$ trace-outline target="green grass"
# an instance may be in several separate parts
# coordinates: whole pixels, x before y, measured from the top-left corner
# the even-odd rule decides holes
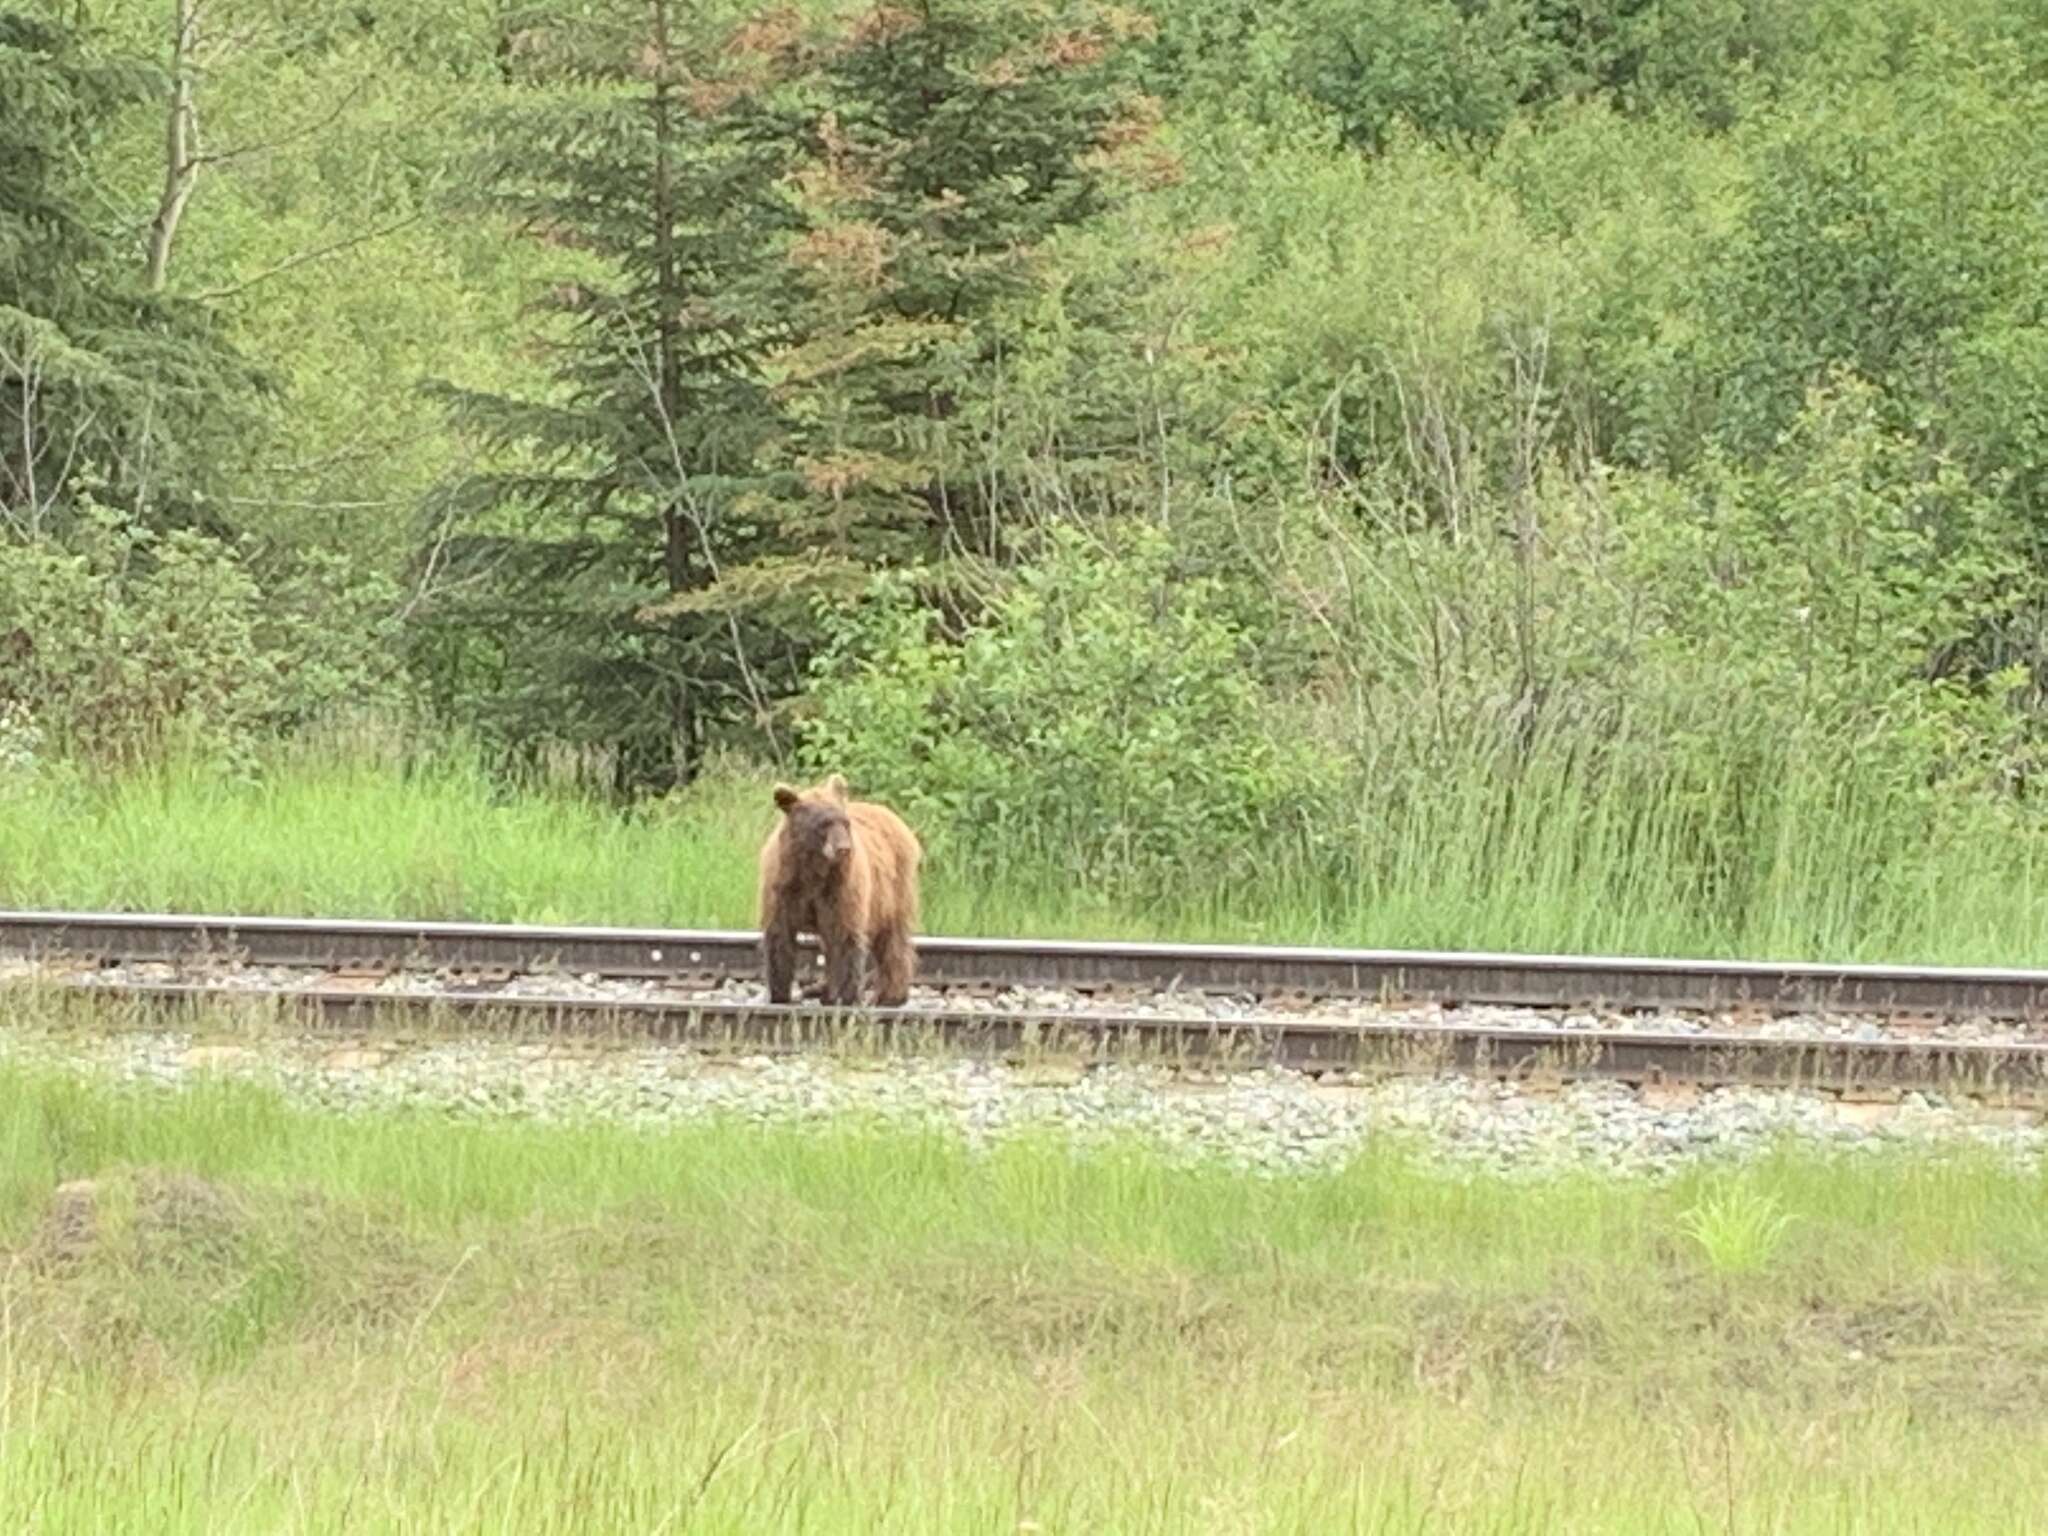
[[[1474,761],[1336,841],[1314,868],[1296,845],[1277,838],[1255,869],[1211,873],[1193,848],[1185,871],[1163,891],[1107,893],[1075,874],[1088,849],[983,847],[972,867],[934,836],[924,893],[927,932],[1022,936],[1145,937],[1386,946],[2022,964],[2048,958],[2048,892],[2036,878],[2035,834],[1964,817],[1935,834],[1913,820],[1872,813],[1844,779],[1789,772],[1726,837],[1703,846],[1678,834],[1679,797],[1648,783],[1596,792],[1558,764],[1534,763],[1507,797],[1486,762]],[[664,803],[628,811],[571,790],[512,787],[458,753],[415,763],[300,751],[281,755],[257,783],[233,783],[186,763],[111,779],[54,771],[0,797],[0,900],[12,905],[677,926],[752,926],[755,851],[772,822],[768,772],[722,775]]]
[[[2042,1181],[1987,1161],[1898,1156],[1841,1164],[1797,1154],[1658,1186],[1572,1178],[1528,1185],[1448,1180],[1377,1147],[1340,1172],[1277,1182],[1028,1142],[978,1157],[941,1138],[844,1129],[809,1135],[716,1125],[660,1132],[304,1115],[259,1090],[215,1082],[168,1096],[13,1070],[0,1074],[0,1528],[46,1531],[1022,1531],[1936,1532],[2026,1530],[2048,1499],[2048,1226]],[[1751,1207],[1785,1218],[1776,1241],[1731,1268],[1696,1240],[1703,1212]],[[97,1226],[65,1236],[48,1225],[58,1184],[93,1179]]]
[[[753,856],[771,814],[765,786],[752,808],[732,788],[696,795],[680,808],[626,814],[576,793],[510,792],[470,762],[452,757],[403,769],[363,761],[287,759],[256,784],[229,783],[185,762],[88,785],[61,777],[5,803],[0,815],[0,890],[11,903],[30,905],[550,922],[747,925],[753,914]]]

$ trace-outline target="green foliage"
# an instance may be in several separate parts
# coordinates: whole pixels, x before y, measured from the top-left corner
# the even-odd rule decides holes
[[[2011,623],[2010,598],[2023,578],[2006,509],[1961,473],[1887,428],[1870,387],[1846,380],[1813,400],[1771,458],[1737,469],[1718,459],[1685,478],[1616,470],[1592,480],[1547,468],[1517,495],[1479,485],[1462,526],[1417,523],[1404,499],[1361,485],[1343,518],[1311,504],[1276,521],[1265,560],[1305,624],[1322,631],[1314,730],[1357,764],[1342,836],[1322,866],[1361,903],[1406,902],[1418,883],[1449,907],[1463,889],[1559,884],[1595,906],[1672,902],[1705,930],[1779,931],[1767,944],[1809,953],[1838,906],[1872,913],[1917,899],[1905,865],[1873,853],[1876,847],[1990,847],[2017,826],[2039,835],[2034,814],[2004,798],[2039,750],[2021,671],[1987,672],[1972,659],[1971,636]]]
[[[1939,429],[1947,376],[1959,346],[1984,359],[1980,337],[2040,323],[2044,313],[2037,275],[2048,258],[2048,214],[2036,195],[2048,167],[2048,93],[2006,49],[1982,58],[1960,56],[1951,38],[1937,32],[1915,44],[1901,80],[1821,94],[1824,107],[1801,93],[1758,124],[1741,222],[1711,256],[1700,296],[1702,341],[1694,367],[1717,401],[1715,435],[1744,452],[1760,450],[1790,421],[1807,387],[1832,367],[1846,367],[1883,388],[1899,424]]]
[[[1442,141],[1487,142],[1497,138],[1536,83],[1542,60],[1523,5],[1496,3],[1464,5],[1445,0],[1327,0],[1303,8],[1297,67],[1304,90],[1338,114],[1351,144],[1379,149],[1396,123],[1405,122]]]
[[[965,873],[935,909],[987,925],[1160,925],[1388,940],[2025,957],[2035,946],[2048,516],[2048,157],[2045,1],[1427,0],[1411,5],[1165,0],[1142,17],[1102,3],[714,6],[606,0],[546,12],[476,0],[314,7],[297,0],[210,0],[190,59],[204,162],[159,294],[141,292],[142,250],[165,183],[169,0],[104,0],[88,34],[15,9],[0,28],[0,590],[0,762],[15,805],[61,817],[70,753],[130,763],[184,732],[243,765],[425,687],[431,728],[475,730],[492,757],[463,792],[489,806],[523,766],[621,790],[658,789],[720,760],[817,755],[911,799]],[[455,824],[379,886],[166,830],[152,889],[237,892],[578,910],[741,901],[745,881],[645,892],[576,873],[573,835],[505,876],[486,825],[422,798]],[[1142,895],[1100,912],[1029,876],[1076,857]],[[425,839],[396,809],[394,777],[330,795],[342,847],[366,814]],[[110,837],[146,841],[154,777],[116,794]],[[227,349],[259,362],[276,392],[253,398]],[[1226,871],[1224,883],[1165,886],[1177,866]],[[67,862],[68,889],[124,889]]]
[[[1953,779],[1992,769],[2021,722],[2006,712],[2009,694],[2027,681],[2024,670],[1979,679],[1958,664],[1960,649],[1982,623],[1998,617],[2020,573],[2003,508],[1952,466],[1885,428],[1876,389],[1847,377],[1814,394],[1776,452],[1755,466],[1740,467],[1714,455],[1683,490],[1636,481],[1617,516],[1632,551],[1625,566],[1659,684],[1650,698],[1707,700],[1718,690],[1742,698],[1753,729],[1783,741],[1788,731],[1857,748],[1868,760],[1887,763],[1900,793],[1946,793]],[[1724,741],[1735,726],[1715,727]]]
[[[1634,481],[1622,492],[1616,518],[1628,550],[1618,574],[1632,600],[1641,675],[1609,678],[1614,703],[1658,744],[1670,805],[1693,823],[1682,857],[1704,889],[1731,903],[1753,900],[1768,848],[1799,833],[1780,808],[1788,781],[1812,780],[1812,801],[1897,836],[1940,837],[1987,805],[1995,811],[2012,775],[2038,751],[2039,726],[2022,708],[2030,676],[2022,664],[1988,671],[1975,662],[1973,637],[2010,622],[2010,599],[2021,573],[2007,511],[1948,464],[1884,428],[1877,391],[1852,379],[1813,396],[1779,449],[1760,464],[1739,469],[1713,456],[1684,488]]]
[[[916,13],[876,8],[841,18],[818,44],[794,15],[761,16],[718,33],[624,0],[530,44],[539,85],[490,119],[483,183],[491,207],[523,233],[567,246],[563,272],[545,295],[554,388],[543,397],[442,389],[488,461],[449,488],[442,506],[458,531],[434,547],[460,597],[440,607],[424,653],[448,686],[493,700],[484,722],[501,739],[528,746],[543,736],[616,748],[623,788],[687,781],[718,734],[759,727],[796,683],[813,594],[853,592],[866,571],[960,543],[974,486],[948,486],[943,428],[993,343],[982,325],[995,303],[1030,286],[1033,247],[1103,204],[1105,170],[1083,162],[1107,132],[1115,102],[1101,65],[1117,44],[1116,18],[1065,26],[982,0],[957,0]]]
[[[1132,48],[1143,88],[1189,109],[1182,114],[1184,125],[1226,132],[1249,123],[1264,126],[1321,113],[1320,103],[1312,103],[1296,89],[1293,66],[1301,32],[1296,11],[1261,5],[1255,0],[1167,0],[1145,7],[1155,23],[1150,36]]]
[[[1019,569],[983,619],[952,640],[935,634],[935,614],[914,604],[903,582],[886,583],[858,608],[837,616],[833,645],[820,657],[817,712],[805,725],[803,753],[819,771],[842,770],[864,791],[890,799],[947,840],[948,856],[973,861],[1024,848],[1060,861],[1093,883],[1169,881],[1195,870],[1225,876],[1250,872],[1265,847],[1298,835],[1313,815],[1330,765],[1314,748],[1282,750],[1280,718],[1247,671],[1252,638],[1218,611],[1218,582],[1177,572],[1169,543],[1154,529],[1138,525],[1052,532],[1044,557]]]
[[[1352,144],[1382,148],[1396,124],[1405,122],[1439,143],[1491,145],[1519,118],[1561,102],[1593,99],[1632,113],[1674,112],[1710,130],[1728,128],[1756,93],[1755,82],[1774,79],[1799,61],[1801,47],[1836,27],[1820,16],[1825,4],[1751,5],[1735,0],[1425,0],[1404,5],[1393,0],[1316,0],[1296,10],[1295,73],[1304,91],[1337,113]]]
[[[743,94],[757,82],[714,71],[730,34],[708,35],[665,7],[616,3],[532,43],[534,87],[484,122],[483,202],[512,232],[562,248],[561,270],[538,298],[554,387],[544,395],[510,396],[445,386],[437,390],[487,456],[479,470],[445,487],[435,521],[454,530],[435,545],[458,595],[435,616],[443,684],[489,699],[482,722],[502,739],[530,744],[537,735],[616,747],[624,785],[687,781],[701,759],[709,730],[759,709],[761,681],[747,665],[764,638],[717,614],[641,616],[651,604],[712,586],[725,566],[750,559],[773,534],[738,508],[771,421],[756,359],[782,329],[772,276],[777,240],[794,221],[777,181],[789,161],[784,148],[744,131],[723,94]],[[448,644],[469,647],[450,667]]]
[[[1977,483],[1997,488],[2020,522],[2038,538],[2048,527],[2048,318],[2023,312],[2007,320],[1988,321],[1955,342],[1939,405],[1949,447]]]
[[[168,259],[166,294],[205,307],[216,330],[261,364],[272,390],[221,466],[232,471],[209,507],[217,526],[250,536],[262,556],[317,545],[379,575],[396,576],[415,547],[417,504],[464,456],[466,444],[439,413],[422,410],[414,386],[430,373],[475,389],[506,391],[541,376],[529,350],[512,344],[523,288],[537,273],[536,249],[457,213],[452,198],[475,151],[472,115],[503,88],[496,55],[502,8],[492,0],[419,0],[403,6],[310,7],[297,0],[204,0],[192,60],[201,165]],[[165,107],[161,94],[109,119],[93,163],[101,200],[130,241],[140,242],[165,183]],[[104,0],[91,8],[109,43],[168,64],[172,0]]]
[[[1149,28],[1142,16],[1088,0],[1030,9],[990,0],[940,0],[913,10],[881,4],[836,18],[816,65],[765,107],[763,127],[801,146],[798,203],[805,229],[785,252],[793,287],[787,338],[760,359],[780,412],[767,460],[778,472],[751,510],[778,523],[785,548],[723,579],[739,593],[772,591],[787,599],[858,593],[863,572],[923,558],[937,572],[961,557],[998,557],[1004,508],[989,493],[969,420],[996,389],[1013,310],[1042,287],[1047,243],[1105,211],[1150,140],[1158,105],[1124,90],[1125,49]]]
[[[221,485],[238,409],[246,407],[253,378],[209,325],[204,310],[147,293],[118,226],[104,215],[88,168],[112,118],[124,107],[147,98],[159,82],[144,59],[98,49],[78,31],[11,10],[0,10],[0,97],[10,104],[0,123],[0,518],[20,534],[61,523],[80,477],[97,475],[102,497],[174,522],[205,517],[206,492]]]
[[[42,731],[25,701],[18,698],[0,698],[0,799],[26,785],[37,769],[44,740]]]
[[[305,721],[339,700],[361,705],[393,694],[389,657],[362,644],[389,625],[389,592],[373,586],[335,587],[332,571],[314,565],[266,592],[236,550],[191,529],[156,535],[137,520],[83,501],[68,539],[0,542],[0,652],[8,659],[0,696],[9,710],[11,755],[22,769],[45,742],[98,767],[134,768],[172,745],[247,770],[266,736]]]

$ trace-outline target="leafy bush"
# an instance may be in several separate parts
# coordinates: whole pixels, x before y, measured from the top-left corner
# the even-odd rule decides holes
[[[2039,822],[2003,791],[2023,779],[2040,737],[2024,708],[2025,669],[1983,662],[1972,637],[2007,625],[2024,573],[2009,509],[1962,470],[1888,427],[1874,387],[1846,376],[1815,392],[1769,456],[1738,463],[1714,456],[1686,474],[1544,471],[1516,495],[1480,481],[1463,530],[1416,523],[1403,499],[1361,486],[1345,516],[1272,517],[1265,566],[1326,635],[1316,730],[1357,766],[1344,820],[1327,831],[1357,900],[1419,884],[1450,897],[1512,886],[1518,861],[1575,903],[1627,905],[1634,881],[1654,877],[1704,931],[1752,931],[1773,913],[1876,910],[1912,901],[1910,867],[1890,851],[1985,838],[1988,821]],[[1808,950],[1818,931],[1787,915],[1782,943]],[[1426,942],[1461,942],[1450,921]]]
[[[1773,733],[1854,744],[1866,762],[1884,761],[1906,787],[1934,791],[2013,728],[2002,712],[2007,693],[2025,681],[2020,670],[1973,676],[1962,648],[1979,625],[1998,617],[2021,570],[2009,515],[1958,469],[1886,427],[1877,387],[1848,374],[1810,392],[1797,420],[1767,459],[1739,466],[1714,453],[1680,484],[1634,477],[1617,510],[1627,538],[1627,577],[1645,622],[1643,653],[1665,698],[1740,697],[1748,716]]]
[[[867,603],[832,620],[833,640],[816,665],[816,708],[804,731],[802,753],[812,771],[843,770],[864,790],[890,798],[952,845],[955,857],[1029,848],[1096,882],[1252,866],[1275,833],[1311,818],[1332,764],[1325,753],[1292,737],[1249,672],[1247,633],[1223,612],[1215,578],[1179,579],[1165,535],[1148,526],[1126,523],[1092,534],[1056,527],[1039,560],[1021,569],[983,618],[954,639],[938,634],[938,615],[915,600],[907,580],[885,580]]]
[[[389,590],[315,561],[265,586],[235,549],[191,529],[158,536],[133,519],[86,502],[66,540],[21,540],[0,544],[0,700],[18,711],[9,739],[51,745],[102,766],[133,766],[174,744],[246,769],[261,738],[340,700],[359,703],[390,691],[389,648],[375,644],[389,607]]]
[[[1542,72],[1541,48],[1519,5],[1464,6],[1408,0],[1322,0],[1304,13],[1297,67],[1302,90],[1337,113],[1352,144],[1379,148],[1395,120],[1407,119],[1434,139],[1489,142],[1502,131]]]
[[[1350,142],[1370,149],[1383,146],[1392,123],[1406,119],[1434,141],[1492,143],[1514,122],[1561,102],[1595,100],[1646,115],[1662,111],[1715,130],[1728,127],[1753,93],[1753,79],[1774,79],[1832,26],[1810,6],[1759,7],[1736,0],[1693,0],[1684,4],[1642,0],[1590,4],[1561,0],[1313,0],[1295,9],[1295,74],[1301,90],[1339,115]]]
[[[1818,86],[1793,97],[1743,136],[1747,184],[1734,226],[1706,247],[1707,268],[1694,299],[1701,332],[1690,367],[1696,385],[1717,396],[1717,438],[1745,453],[1763,452],[1796,414],[1808,386],[1832,367],[1845,367],[1882,388],[1899,424],[1941,420],[1957,346],[1974,347],[2040,316],[2038,273],[2048,256],[2048,222],[2038,206],[2038,189],[2048,172],[2047,89],[2004,49],[1981,61],[1963,59],[1939,31],[1913,45],[1902,78],[1849,91]]]

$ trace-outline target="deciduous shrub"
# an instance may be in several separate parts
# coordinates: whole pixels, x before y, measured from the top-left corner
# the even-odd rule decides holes
[[[190,529],[159,535],[123,514],[86,504],[66,538],[0,542],[0,699],[14,706],[7,737],[31,754],[43,744],[101,766],[132,766],[173,745],[246,769],[263,734],[295,725],[335,701],[365,703],[392,692],[391,649],[363,643],[390,622],[390,590],[325,563],[315,561],[265,583],[234,547]]]
[[[1105,882],[1250,868],[1276,833],[1309,819],[1333,768],[1326,753],[1291,733],[1250,673],[1248,634],[1222,612],[1216,578],[1180,579],[1165,537],[1152,527],[1123,524],[1092,534],[1060,528],[975,624],[949,637],[904,580],[883,582],[860,607],[840,618],[816,670],[816,707],[804,730],[802,754],[818,771],[843,770],[861,791],[888,799],[945,844],[953,859],[1027,848],[1068,863],[1078,877]]]

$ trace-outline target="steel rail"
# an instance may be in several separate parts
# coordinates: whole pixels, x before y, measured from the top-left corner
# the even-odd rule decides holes
[[[1291,995],[1630,1009],[1824,1011],[1951,1017],[2048,1018],[2048,971],[2040,970],[1190,944],[1020,940],[932,936],[919,939],[919,979],[938,986],[1036,985],[1109,992],[1139,988],[1271,997]],[[751,931],[510,925],[167,914],[0,910],[0,954],[93,961],[193,963],[211,959],[261,965],[340,968],[544,971],[711,982],[759,976],[758,935]]]
[[[433,1032],[437,1023],[626,1041],[651,1040],[775,1052],[827,1048],[942,1049],[972,1055],[1077,1054],[1092,1060],[1142,1060],[1211,1065],[1277,1065],[1305,1071],[1457,1072],[1514,1079],[1616,1081],[1636,1084],[1751,1085],[1844,1092],[1925,1089],[2041,1100],[2048,1091],[2048,1044],[1934,1040],[1846,1041],[1730,1033],[1678,1034],[1634,1031],[1377,1024],[1283,1019],[966,1009],[834,1010],[814,1006],[433,993],[380,993],[350,989],[72,981],[55,984],[61,994],[110,1003],[130,1001],[155,1009],[253,1008],[279,1010],[327,1027],[392,1028],[415,1037]]]

